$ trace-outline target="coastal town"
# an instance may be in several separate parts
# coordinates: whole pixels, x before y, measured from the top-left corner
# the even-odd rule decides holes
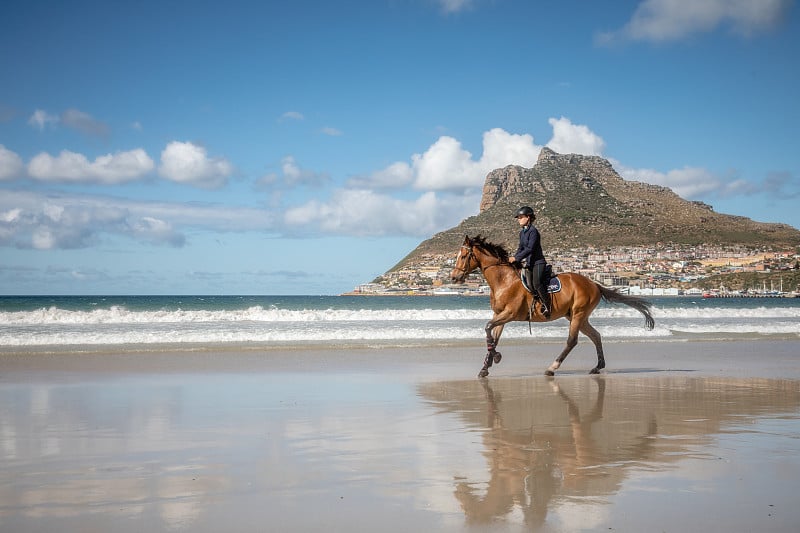
[[[623,247],[607,249],[590,248],[551,252],[548,259],[555,272],[578,272],[604,285],[628,294],[649,296],[758,297],[800,297],[800,289],[797,285],[800,274],[800,254],[797,249],[775,250],[757,250],[733,247],[698,246],[672,247],[657,245],[652,247]],[[455,261],[455,256],[427,255],[411,266],[387,272],[370,283],[359,285],[349,295],[489,295],[489,288],[479,271],[473,272],[464,284],[451,285],[449,277]],[[724,283],[735,273],[740,283]]]

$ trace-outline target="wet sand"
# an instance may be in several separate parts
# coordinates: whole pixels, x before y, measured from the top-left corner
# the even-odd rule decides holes
[[[594,363],[591,346],[579,345],[554,379],[541,375],[562,345],[526,343],[501,345],[504,358],[485,381],[475,377],[483,359],[480,348],[441,347],[273,350],[216,349],[204,352],[166,351],[107,353],[102,351],[0,354],[0,531],[490,531],[797,531],[800,527],[800,341],[606,343],[607,371],[598,377],[585,375]]]

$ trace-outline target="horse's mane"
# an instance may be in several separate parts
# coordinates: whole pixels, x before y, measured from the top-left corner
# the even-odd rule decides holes
[[[503,246],[488,242],[483,236],[479,235],[469,240],[471,244],[480,248],[488,253],[504,262],[508,262],[509,255],[507,250]]]

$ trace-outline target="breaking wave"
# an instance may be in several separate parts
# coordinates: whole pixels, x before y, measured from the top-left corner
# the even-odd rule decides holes
[[[310,343],[370,341],[386,345],[401,344],[411,341],[468,341],[483,338],[483,327],[492,314],[488,307],[471,305],[442,309],[429,307],[335,308],[329,307],[294,309],[256,305],[235,309],[132,309],[124,305],[112,305],[105,308],[73,309],[51,306],[30,310],[0,312],[0,346],[153,344],[160,343]],[[764,305],[748,302],[737,306],[657,305],[653,309],[657,327],[652,331],[644,330],[642,317],[636,310],[619,306],[602,306],[593,313],[591,321],[606,339],[658,338],[679,340],[688,335],[705,335],[713,338],[784,335],[800,337],[800,305]],[[567,321],[558,320],[550,323],[542,324],[513,323],[506,326],[504,338],[522,338],[530,336],[545,339],[564,339]]]

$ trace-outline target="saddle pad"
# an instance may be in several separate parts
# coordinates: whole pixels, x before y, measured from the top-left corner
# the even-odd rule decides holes
[[[560,292],[561,288],[561,283],[558,277],[556,275],[550,279],[547,287],[548,293],[553,293]]]

